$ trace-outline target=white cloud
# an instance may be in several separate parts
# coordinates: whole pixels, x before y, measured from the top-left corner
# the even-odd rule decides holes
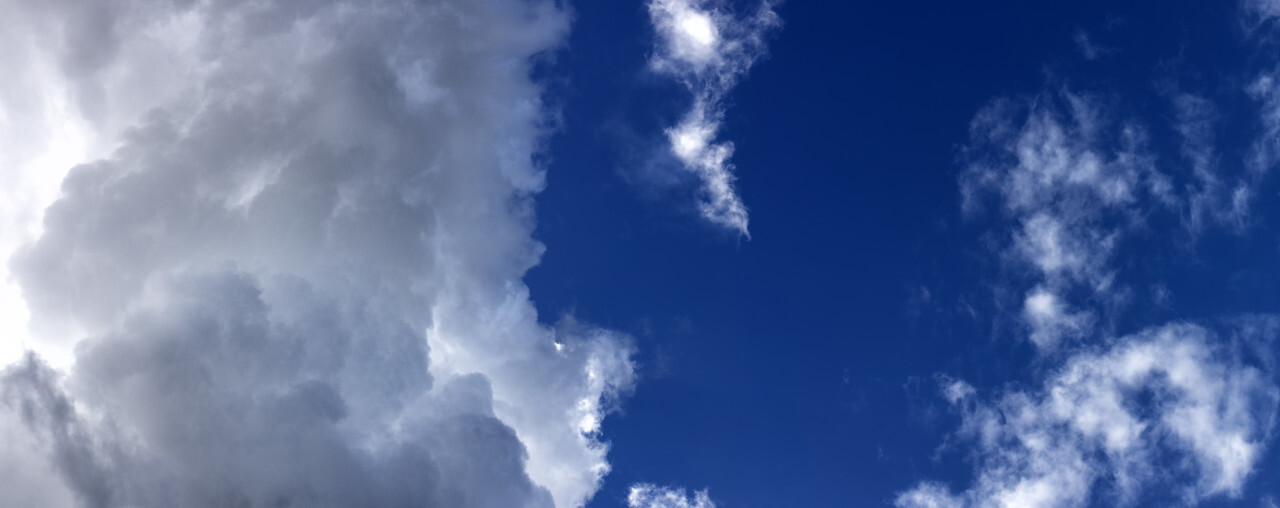
[[[709,497],[707,491],[699,491],[690,496],[683,489],[675,489],[642,483],[633,485],[630,489],[627,500],[629,508],[715,508],[715,504]]]
[[[3,162],[33,197],[26,203],[4,198],[3,224],[20,224],[22,233],[2,239],[7,250],[22,244],[9,265],[21,298],[5,302],[4,313],[33,319],[26,346],[56,366],[29,357],[9,367],[0,380],[0,429],[17,445],[0,452],[0,471],[24,471],[20,476],[0,475],[0,492],[45,506],[206,506],[219,505],[567,507],[584,505],[609,469],[599,424],[633,379],[629,341],[616,333],[576,324],[553,328],[540,324],[522,277],[544,250],[533,238],[532,198],[543,187],[543,169],[532,163],[547,134],[540,87],[528,78],[530,60],[562,44],[569,18],[554,1],[480,0],[357,4],[300,0],[273,2],[50,2],[1,0],[0,37],[23,42],[0,49],[8,73],[30,80],[0,85],[0,144],[32,148]],[[34,142],[14,136],[29,124]]]
[[[1214,496],[1237,497],[1260,459],[1280,395],[1273,383],[1257,369],[1242,363],[1238,356],[1213,348],[1215,337],[1204,329],[1189,325],[1170,325],[1121,339],[1106,350],[1076,354],[1037,391],[1012,391],[989,403],[951,397],[950,385],[943,391],[963,412],[964,423],[959,437],[973,442],[976,462],[975,480],[967,490],[955,494],[940,484],[925,482],[896,498],[899,507],[987,506],[1046,507],[1083,506],[1100,495],[1119,505],[1134,502],[1173,479],[1186,479],[1183,489],[1168,491],[1181,501],[1193,503]],[[1168,466],[1158,471],[1151,466],[1157,461]]]
[[[952,404],[958,404],[966,399],[975,395],[977,391],[969,384],[961,380],[957,380],[946,378],[944,383],[943,390],[944,397]]]
[[[945,485],[933,482],[923,482],[912,490],[899,494],[895,501],[895,506],[909,508],[960,508],[964,507],[964,502],[951,493]]]
[[[701,179],[703,197],[699,205],[700,213],[706,220],[748,236],[748,211],[734,188],[733,165],[729,162],[733,152],[733,143],[716,141],[723,115],[722,99],[765,51],[764,35],[780,24],[770,1],[765,1],[755,13],[746,17],[736,17],[716,0],[650,0],[649,5],[650,18],[659,39],[650,62],[655,71],[672,76],[684,84],[694,96],[692,108],[677,125],[666,132],[672,152],[687,169],[695,173]]]
[[[1058,296],[1043,287],[1037,287],[1028,294],[1024,302],[1023,311],[1024,318],[1031,329],[1030,338],[1032,342],[1042,349],[1052,349],[1065,338],[1078,338],[1091,328],[1093,318],[1088,312],[1071,312]]]
[[[1062,337],[1088,335],[1093,325],[1109,322],[1131,292],[1114,257],[1123,244],[1150,233],[1150,218],[1163,216],[1184,227],[1178,231],[1193,239],[1215,226],[1239,233],[1247,227],[1254,195],[1266,169],[1253,169],[1235,177],[1222,168],[1215,146],[1216,108],[1210,101],[1188,93],[1169,92],[1175,114],[1171,126],[1177,134],[1186,174],[1158,169],[1144,129],[1135,122],[1116,118],[1114,99],[1058,89],[1027,98],[998,100],[981,110],[971,123],[971,141],[964,151],[967,166],[959,179],[966,212],[973,217],[989,207],[999,211],[996,229],[1009,239],[998,243],[998,254],[1011,270],[1006,284],[1014,286],[1012,294],[1026,294],[1023,316],[1033,341],[1043,348],[1056,348]],[[1266,167],[1270,158],[1265,141],[1272,136],[1269,129],[1254,151],[1252,167]],[[1262,78],[1250,90],[1261,103],[1269,105],[1270,84]],[[1264,127],[1271,123],[1264,106]]]
[[[1024,319],[1033,341],[1043,349],[1055,349],[1064,337],[1085,336],[1096,321],[1092,310],[1069,311],[1075,305],[1063,296],[1082,292],[1105,304],[1122,291],[1115,284],[1116,275],[1110,263],[1119,242],[1136,229],[1140,229],[1149,212],[1173,206],[1178,202],[1167,177],[1157,170],[1146,148],[1145,133],[1137,126],[1109,118],[1105,99],[1063,90],[1023,100],[1006,99],[995,101],[977,114],[971,126],[972,141],[965,151],[969,164],[959,179],[966,212],[973,216],[992,202],[1011,231],[1009,244],[1000,245],[1001,256],[1021,271],[1031,269],[1027,281],[1011,280],[1034,288],[1022,303]]]

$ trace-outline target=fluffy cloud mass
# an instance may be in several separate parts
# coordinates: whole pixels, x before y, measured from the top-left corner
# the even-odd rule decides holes
[[[546,116],[539,86],[528,78],[531,61],[562,43],[568,16],[552,1],[491,0],[358,2],[0,1],[0,55],[13,77],[0,88],[5,146],[5,181],[21,182],[25,200],[6,200],[5,223],[22,226],[4,237],[13,281],[4,303],[5,333],[21,333],[30,353],[0,376],[0,428],[13,445],[0,449],[0,491],[27,506],[580,506],[595,493],[608,469],[600,421],[633,380],[627,338],[572,322],[553,329],[540,324],[521,278],[543,252],[533,237],[532,197],[543,187],[543,170],[532,162],[544,142]],[[11,321],[30,314],[31,336]]]
[[[1098,499],[1108,499],[1110,505],[1127,505],[1143,497],[1145,487],[1174,478],[1185,486],[1164,501],[1194,503],[1209,496],[1237,496],[1262,454],[1264,442],[1269,438],[1280,394],[1261,371],[1242,363],[1239,356],[1213,347],[1217,337],[1204,329],[1189,325],[1171,325],[1124,338],[1104,350],[1083,352],[1071,357],[1038,391],[1013,391],[992,402],[983,402],[961,380],[943,388],[949,399],[963,413],[964,423],[958,437],[973,444],[976,466],[974,485],[957,495],[941,484],[925,483],[900,495],[895,503],[902,508],[985,506],[1020,507],[1083,507]]]
[[[655,71],[674,77],[686,86],[693,95],[692,108],[677,125],[666,132],[672,152],[687,169],[695,173],[701,179],[703,196],[699,206],[700,214],[710,222],[748,236],[748,211],[734,188],[733,165],[729,162],[733,151],[733,143],[716,141],[724,111],[722,103],[726,95],[766,50],[764,38],[768,31],[780,25],[779,18],[772,9],[772,2],[766,1],[750,16],[736,17],[716,0],[650,0],[649,13],[658,38],[651,65]]]

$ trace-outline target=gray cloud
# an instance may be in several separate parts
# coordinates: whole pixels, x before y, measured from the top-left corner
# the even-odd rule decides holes
[[[362,3],[332,2],[6,2],[2,4],[28,44],[24,63],[58,62],[47,95],[66,98],[89,139],[88,159],[68,172],[58,200],[45,211],[39,238],[14,254],[9,266],[32,317],[31,348],[57,367],[29,357],[5,375],[3,424],[24,445],[0,456],[0,470],[25,470],[21,493],[46,505],[135,506],[216,505],[275,506],[580,506],[593,495],[609,468],[599,423],[633,379],[627,338],[587,326],[552,328],[540,324],[521,278],[544,250],[533,238],[532,198],[543,186],[543,170],[532,162],[544,139],[546,117],[538,85],[528,78],[529,61],[561,44],[568,18],[553,2],[506,0]]]

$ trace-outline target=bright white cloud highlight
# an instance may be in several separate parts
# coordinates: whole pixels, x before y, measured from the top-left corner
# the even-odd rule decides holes
[[[1122,339],[1105,350],[1075,354],[1037,391],[1011,391],[987,403],[969,391],[957,397],[951,383],[944,387],[944,393],[963,414],[964,423],[958,437],[973,443],[976,465],[974,484],[958,494],[939,484],[927,482],[897,497],[896,505],[903,508],[997,506],[1028,508],[1085,506],[1098,494],[1121,506],[1151,494],[1151,489],[1173,479],[1184,485],[1172,493],[1175,500],[1192,503],[1215,496],[1238,497],[1262,454],[1280,398],[1280,393],[1266,375],[1225,351],[1215,349],[1216,337],[1204,329],[1189,325],[1169,325]]]
[[[1024,302],[1024,318],[1032,330],[1030,337],[1033,343],[1042,349],[1051,349],[1056,346],[1058,341],[1064,338],[1077,338],[1092,327],[1092,316],[1086,312],[1071,312],[1056,294],[1042,287],[1037,287],[1028,294]]]
[[[627,500],[629,508],[715,508],[715,504],[709,497],[707,491],[698,491],[691,496],[682,489],[675,489],[642,483],[634,485],[630,489]]]
[[[600,422],[633,381],[628,340],[618,334],[572,322],[553,329],[539,322],[522,277],[544,250],[533,238],[533,198],[543,187],[543,169],[532,163],[545,141],[542,89],[528,77],[531,60],[562,45],[569,16],[550,0],[440,0],[425,2],[59,2],[0,0],[0,58],[11,78],[0,84],[0,161],[16,186],[2,190],[4,236],[0,240],[16,285],[1,296],[4,333],[30,312],[32,354],[0,372],[0,429],[12,445],[0,448],[0,493],[27,506],[356,506],[569,507],[584,505],[609,470]]]
[[[698,206],[701,214],[706,220],[749,237],[748,210],[734,188],[733,166],[730,161],[733,151],[733,143],[716,141],[724,113],[722,103],[726,95],[766,50],[764,39],[767,32],[781,23],[768,0],[751,16],[737,18],[717,0],[651,0],[649,4],[650,18],[659,39],[650,63],[655,71],[674,77],[685,85],[693,95],[693,106],[676,126],[665,131],[671,150],[685,168],[696,174],[701,181],[703,197]]]

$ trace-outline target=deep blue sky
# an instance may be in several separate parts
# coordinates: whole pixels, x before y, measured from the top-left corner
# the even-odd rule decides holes
[[[644,5],[634,2],[576,2],[573,38],[547,70],[563,122],[549,149],[548,188],[539,196],[537,237],[549,247],[543,262],[526,277],[544,322],[565,314],[634,335],[641,379],[637,390],[605,424],[613,470],[591,507],[625,506],[626,489],[635,480],[708,489],[721,507],[884,505],[922,479],[937,479],[963,489],[972,472],[962,452],[935,453],[959,423],[937,392],[937,373],[966,379],[981,390],[1032,383],[1046,370],[1024,338],[1001,322],[992,284],[1002,270],[983,242],[995,218],[962,216],[957,179],[972,117],[994,98],[1033,95],[1053,86],[1113,96],[1121,115],[1147,122],[1160,164],[1177,164],[1176,140],[1163,122],[1173,115],[1164,90],[1169,84],[1220,100],[1224,171],[1241,171],[1236,155],[1251,141],[1255,110],[1238,91],[1268,62],[1274,48],[1242,29],[1237,6],[1225,1],[1027,2],[1023,1],[825,2],[791,0],[776,8],[785,25],[769,40],[769,53],[731,95],[723,139],[734,141],[738,190],[751,212],[752,239],[740,239],[697,220],[680,191],[637,183],[638,160],[687,106],[680,89],[645,69],[653,38]],[[1245,233],[1216,231],[1195,239],[1141,236],[1117,257],[1136,279],[1159,280],[1177,297],[1161,307],[1139,298],[1115,325],[1119,334],[1172,320],[1212,320],[1277,309],[1273,185],[1264,185],[1253,222]],[[1257,506],[1261,495],[1280,495],[1280,457],[1272,453],[1241,499],[1222,506]],[[1081,31],[1111,52],[1096,61],[1084,59],[1074,38]]]

